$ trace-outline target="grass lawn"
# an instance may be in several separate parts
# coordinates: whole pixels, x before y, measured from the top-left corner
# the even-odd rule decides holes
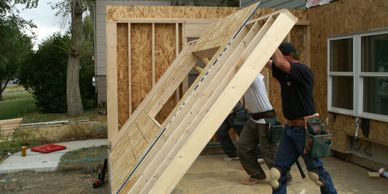
[[[0,120],[5,119],[9,119],[14,118],[23,117],[22,123],[44,122],[48,121],[61,120],[89,120],[105,122],[106,120],[106,116],[98,115],[96,108],[88,110],[84,110],[84,114],[77,116],[71,116],[65,113],[42,113],[38,111],[35,105],[35,101],[32,95],[28,92],[21,86],[11,86],[6,89],[3,94],[3,101],[0,101]]]
[[[26,114],[37,111],[36,110],[35,101],[31,94],[23,89],[23,88],[19,86],[20,87],[11,87],[6,89],[3,94],[3,101],[0,101],[0,120],[3,119],[8,119],[22,117]]]
[[[105,158],[107,158],[108,154],[108,150],[107,146],[104,145],[104,146],[85,148],[65,153],[61,158],[58,169],[63,171],[74,170],[86,170],[91,172],[95,171],[97,166],[103,164]]]

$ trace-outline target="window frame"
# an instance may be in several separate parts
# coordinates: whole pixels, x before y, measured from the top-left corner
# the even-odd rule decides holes
[[[379,114],[367,112],[364,111],[364,98],[363,94],[364,88],[364,78],[368,77],[372,78],[381,77],[388,77],[388,72],[361,72],[362,66],[362,38],[365,37],[377,35],[388,34],[388,29],[382,29],[365,33],[360,33],[349,35],[330,37],[327,40],[327,102],[327,108],[328,112],[338,113],[341,114],[381,121],[388,122],[388,115]],[[353,65],[352,72],[340,72],[330,71],[331,63],[331,42],[337,40],[342,40],[344,39],[352,39],[353,45],[352,52]],[[336,76],[346,76],[353,77],[353,109],[348,109],[337,107],[332,106],[332,83],[333,85],[332,79]]]

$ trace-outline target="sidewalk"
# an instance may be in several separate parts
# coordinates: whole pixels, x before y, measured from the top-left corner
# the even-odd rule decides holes
[[[27,170],[29,171],[42,172],[55,171],[58,167],[59,162],[61,157],[67,152],[77,150],[83,148],[92,147],[96,146],[107,145],[107,139],[93,139],[89,140],[75,141],[55,143],[56,144],[66,146],[66,149],[64,150],[48,153],[31,152],[28,148],[26,157],[22,157],[20,152],[15,153],[0,163],[0,174],[18,172]]]

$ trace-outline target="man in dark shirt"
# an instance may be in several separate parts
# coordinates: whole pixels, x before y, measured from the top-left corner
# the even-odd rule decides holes
[[[330,194],[337,193],[332,180],[329,174],[325,169],[322,162],[319,158],[314,158],[309,155],[304,153],[306,135],[304,118],[315,114],[316,112],[313,100],[313,92],[314,80],[312,72],[305,64],[301,64],[298,60],[298,56],[297,51],[291,43],[283,42],[273,55],[271,60],[267,63],[267,67],[271,69],[273,76],[277,79],[281,86],[282,107],[283,113],[288,122],[285,128],[285,134],[281,140],[274,167],[270,169],[271,180],[271,184],[274,194],[286,194],[286,172],[290,170],[291,165],[296,161],[299,156],[302,156],[309,172],[309,176],[315,184],[321,187],[321,193],[326,194]]]

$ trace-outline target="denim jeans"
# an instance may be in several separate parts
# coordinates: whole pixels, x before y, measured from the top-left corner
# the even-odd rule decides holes
[[[290,170],[291,165],[294,164],[298,157],[301,155],[306,165],[308,171],[315,171],[319,175],[320,179],[324,184],[324,186],[320,188],[322,194],[336,194],[337,192],[335,188],[332,180],[328,172],[324,169],[322,161],[318,158],[313,158],[308,154],[303,154],[304,150],[306,134],[304,127],[290,126],[285,125],[285,132],[281,140],[279,148],[274,166],[281,170],[281,176],[279,181],[280,185],[276,190],[273,190],[273,194],[285,194],[287,185],[286,180],[286,172]]]
[[[236,157],[238,156],[236,147],[230,137],[229,132],[230,129],[233,128],[237,134],[238,135],[240,135],[241,129],[240,127],[234,125],[234,121],[235,117],[234,114],[229,114],[227,117],[218,129],[216,133],[218,139],[225,154],[229,156],[230,157]]]

